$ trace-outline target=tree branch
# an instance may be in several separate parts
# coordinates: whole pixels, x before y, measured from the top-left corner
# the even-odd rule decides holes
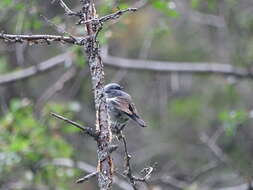
[[[112,56],[108,55],[105,49],[107,48],[104,48],[101,55],[106,65],[113,67],[119,68],[130,69],[144,70],[160,72],[170,72],[193,73],[215,74],[228,75],[229,75],[237,77],[248,78],[253,78],[253,72],[243,68],[233,66],[229,64],[225,64],[208,62],[198,62],[194,63],[184,62],[172,62],[158,61],[148,60],[130,59]]]
[[[14,72],[1,75],[0,76],[0,85],[4,85],[15,82],[21,80],[27,79],[35,75],[42,73],[51,69],[61,64],[63,64],[67,61],[66,60],[70,59],[71,55],[70,53],[64,53],[66,54],[62,54],[49,59],[35,66],[32,66],[28,68],[17,71],[14,71]]]
[[[93,128],[89,127],[82,126],[82,125],[78,123],[66,118],[55,113],[51,113],[51,115],[70,124],[80,129],[87,134],[91,136],[95,139],[99,138],[98,137],[98,133],[96,131],[95,132]]]
[[[117,19],[125,13],[128,12],[133,12],[137,11],[137,8],[128,8],[126,9],[120,10],[116,12],[99,18],[95,18],[87,20],[86,20],[83,18],[80,19],[77,24],[83,24],[92,23],[99,24],[97,23],[101,24],[105,23],[105,22]]]
[[[69,36],[51,35],[20,35],[8,34],[0,33],[0,39],[4,40],[5,42],[16,43],[22,43],[27,42],[30,44],[42,44],[44,43],[49,44],[52,42],[59,42],[72,44],[79,45],[84,45],[84,44],[89,37],[77,37]]]
[[[84,16],[85,25],[88,36],[94,36],[88,39],[84,49],[86,53],[88,58],[88,62],[90,69],[91,76],[92,82],[92,86],[94,94],[94,98],[96,114],[96,130],[100,131],[97,141],[98,151],[97,149],[98,159],[98,183],[100,190],[108,190],[112,189],[113,164],[112,159],[110,154],[105,159],[100,156],[108,154],[108,151],[110,148],[112,138],[112,134],[111,129],[109,125],[109,118],[107,112],[107,107],[104,94],[103,95],[104,79],[104,66],[102,60],[100,56],[99,45],[98,41],[96,39],[98,33],[102,27],[100,23],[85,22],[89,20],[93,20],[97,18],[95,6],[93,0],[81,0],[82,8],[82,12]]]
[[[105,22],[119,18],[120,16],[127,12],[133,12],[137,11],[137,8],[126,8],[128,9],[119,10],[116,12],[102,17],[98,19],[98,21],[103,23]]]
[[[217,74],[226,75],[230,75],[238,77],[247,78],[253,78],[253,73],[243,68],[233,66],[229,64],[211,63],[192,63],[168,62],[145,60],[130,59],[111,56],[105,53],[104,48],[101,55],[105,65],[113,67],[129,69],[146,70],[152,71],[167,72],[197,73]],[[60,64],[64,63],[65,60],[70,58],[70,54],[66,53],[55,57],[50,59],[35,66],[30,67],[22,70],[0,76],[0,84],[6,84],[14,82],[28,78],[40,73],[48,70]]]
[[[78,16],[79,18],[80,14],[80,13],[75,12],[70,9],[64,2],[63,0],[58,0],[58,1],[61,6],[65,11],[65,14],[69,16]]]

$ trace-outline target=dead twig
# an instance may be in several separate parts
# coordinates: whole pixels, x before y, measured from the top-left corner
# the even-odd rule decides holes
[[[138,190],[137,185],[136,187],[136,182],[142,182],[147,183],[147,181],[151,176],[152,172],[154,171],[154,167],[150,166],[146,168],[145,168],[140,172],[146,175],[143,177],[137,177],[133,175],[130,160],[131,160],[131,156],[128,151],[127,147],[127,143],[126,138],[122,133],[122,130],[121,133],[118,137],[120,141],[121,139],[122,141],[124,146],[125,158],[125,169],[124,174],[129,180],[131,185],[134,190]]]
[[[65,11],[65,14],[69,16],[75,16],[80,17],[81,15],[81,13],[75,12],[70,9],[64,2],[63,0],[57,0],[61,6]],[[53,3],[56,1],[54,0],[51,2]]]
[[[91,173],[83,177],[78,179],[77,181],[76,179],[76,183],[82,183],[88,180],[93,177],[97,176],[98,172],[95,172]]]
[[[72,44],[79,45],[84,45],[86,41],[89,37],[78,37],[68,36],[50,35],[20,35],[8,34],[0,33],[0,39],[4,40],[5,42],[14,43],[21,43],[28,42],[30,45],[35,44],[45,44],[43,43],[49,44],[52,42],[59,42]]]
[[[64,117],[55,113],[51,113],[51,115],[70,124],[80,129],[84,132],[89,135],[95,139],[99,138],[98,137],[98,132],[96,131],[94,131],[94,129],[90,127],[87,127],[83,126],[80,124]]]
[[[138,190],[137,189],[134,176],[133,176],[130,162],[131,158],[131,156],[128,152],[126,139],[124,135],[122,133],[119,137],[120,140],[122,140],[124,146],[125,156],[125,167],[124,176],[125,174],[128,178],[134,190]]]
[[[102,23],[112,20],[117,19],[122,15],[127,12],[133,12],[137,11],[137,8],[128,8],[126,9],[120,10],[116,12],[102,17],[97,20],[100,20],[98,21]]]
[[[105,23],[105,22],[117,19],[125,13],[128,12],[133,12],[137,11],[137,8],[128,8],[126,9],[120,10],[116,12],[99,18],[95,18],[87,20],[86,20],[83,18],[82,18],[78,21],[77,25],[81,24],[85,24],[90,23],[98,25],[98,23],[101,24]]]
[[[51,26],[55,28],[57,31],[58,32],[64,34],[65,34],[74,39],[76,38],[71,34],[56,24],[54,23],[45,16],[44,15],[40,15],[45,21],[47,23]]]

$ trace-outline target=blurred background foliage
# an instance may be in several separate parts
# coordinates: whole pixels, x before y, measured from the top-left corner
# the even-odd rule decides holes
[[[131,122],[125,132],[128,139],[130,151],[133,157],[132,162],[136,172],[145,166],[157,163],[157,167],[149,187],[151,189],[178,189],[163,177],[169,176],[189,184],[184,189],[204,190],[204,188],[214,189],[246,183],[253,178],[253,148],[252,110],[253,106],[252,95],[252,79],[246,79],[229,76],[201,74],[157,72],[141,70],[128,70],[106,66],[106,82],[120,82],[133,97],[139,111],[148,124],[148,129],[140,129]],[[96,167],[96,144],[76,129],[50,116],[50,112],[55,112],[86,125],[93,127],[95,117],[89,70],[85,60],[82,48],[58,43],[47,45],[8,44],[1,42],[0,47],[0,75],[19,70],[36,65],[50,58],[71,51],[71,61],[66,61],[63,67],[59,66],[53,69],[22,81],[0,86],[0,189],[16,190],[44,189],[97,189],[96,180],[80,185],[72,183],[79,177],[85,172],[73,167],[56,166],[53,159],[64,158],[85,162]],[[123,17],[106,25],[99,36],[102,46],[108,46],[109,54],[118,57],[175,62],[188,62],[197,64],[203,62],[225,63],[252,70],[253,48],[253,4],[252,0],[143,0],[96,0],[97,11],[100,16],[111,13],[123,8],[142,5],[138,12]],[[84,35],[83,26],[75,26],[76,19],[64,16],[64,12],[59,4],[41,0],[0,0],[0,30],[7,33],[22,34],[61,34],[66,31],[77,36]],[[220,159],[201,139],[202,134],[207,134],[213,137],[217,134],[217,144],[227,158],[225,165]],[[114,154],[115,168],[122,171],[123,153],[120,148]],[[219,164],[196,178],[198,171],[214,162]],[[79,1],[65,1],[73,10],[79,10]],[[58,27],[48,23],[41,15],[45,16]],[[65,81],[64,75],[69,76],[71,68],[74,73]],[[120,189],[116,184],[114,189]]]

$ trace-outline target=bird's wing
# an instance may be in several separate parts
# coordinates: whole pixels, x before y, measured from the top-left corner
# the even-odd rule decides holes
[[[134,104],[130,102],[132,101],[131,100],[130,97],[125,97],[120,96],[112,98],[111,97],[111,102],[114,104],[115,108],[130,115],[134,115],[132,114],[138,115],[137,111]]]
[[[143,120],[142,120],[138,114],[137,110],[134,104],[132,101],[130,96],[116,96],[118,97],[110,98],[110,102],[114,105],[115,108],[122,112],[126,114],[132,119],[138,123],[141,127],[145,127],[147,126]]]

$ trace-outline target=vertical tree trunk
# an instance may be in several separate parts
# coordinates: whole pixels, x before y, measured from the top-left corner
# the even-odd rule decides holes
[[[92,81],[92,85],[94,93],[96,113],[96,128],[99,132],[98,143],[98,183],[101,190],[107,190],[111,189],[112,185],[112,160],[108,152],[110,146],[111,140],[111,130],[109,126],[107,111],[107,107],[105,103],[105,98],[103,95],[104,71],[104,67],[99,53],[99,44],[96,40],[96,34],[99,30],[98,25],[92,24],[92,22],[86,22],[86,26],[87,34],[91,36],[86,44],[85,49],[88,59]],[[85,14],[85,20],[88,21],[96,18],[96,12],[93,0],[81,0],[84,16]],[[104,157],[105,154],[108,157]]]

